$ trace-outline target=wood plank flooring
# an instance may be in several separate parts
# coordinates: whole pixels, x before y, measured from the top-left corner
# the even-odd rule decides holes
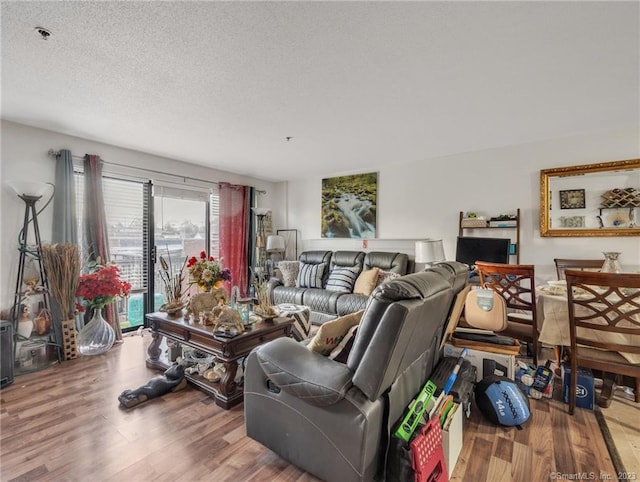
[[[150,336],[130,336],[103,356],[83,357],[57,365],[37,373],[21,376],[0,392],[0,481],[195,481],[317,481],[314,477],[289,464],[261,445],[245,436],[243,403],[227,411],[215,405],[210,398],[193,387],[155,399],[130,410],[121,409],[116,397],[125,389],[137,388],[159,373],[146,368],[144,363]],[[475,409],[466,424],[464,446],[451,481],[550,481],[550,474],[606,473],[616,480],[614,469],[593,413],[578,408],[574,417],[568,415],[566,406],[561,401],[532,401],[533,417],[522,431],[494,426],[488,422]]]
[[[623,470],[628,473],[636,473],[635,481],[640,479],[640,405],[634,401],[633,395],[624,392],[623,387],[617,387],[610,407],[601,411],[610,434],[614,441],[620,458],[619,463],[623,466]]]

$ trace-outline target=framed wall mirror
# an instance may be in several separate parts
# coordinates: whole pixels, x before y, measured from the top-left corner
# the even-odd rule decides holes
[[[549,237],[556,236],[640,236],[640,159],[626,160],[540,170],[540,228],[541,236]]]
[[[277,229],[277,234],[283,237],[285,242],[285,251],[283,259],[286,260],[298,260],[298,248],[297,229]]]

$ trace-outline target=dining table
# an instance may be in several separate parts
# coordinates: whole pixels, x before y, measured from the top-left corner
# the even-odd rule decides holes
[[[538,314],[539,332],[538,342],[556,347],[556,361],[560,363],[560,349],[571,346],[568,296],[566,282],[558,281],[536,287],[536,309]],[[609,333],[598,330],[585,329],[578,327],[578,334],[585,338],[604,342],[640,345],[640,327],[637,335],[627,335],[616,333]],[[603,385],[599,402],[601,406],[606,407],[610,405],[613,393],[613,379],[607,376],[603,381]],[[619,352],[629,363],[640,364],[640,354]],[[627,326],[633,326],[625,321],[620,321]],[[581,293],[574,293],[574,297],[579,297]],[[585,309],[577,306],[577,310]],[[637,316],[638,322],[640,322],[640,316]],[[606,323],[603,318],[602,325]]]

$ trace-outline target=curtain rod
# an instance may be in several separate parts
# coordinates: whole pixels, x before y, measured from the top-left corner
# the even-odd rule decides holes
[[[201,182],[210,182],[216,184],[219,182],[199,179],[187,176],[181,176],[173,174],[155,170],[144,168],[140,168],[122,164],[112,162],[101,159],[105,164],[132,169],[134,169],[148,173],[151,173],[176,177],[181,179],[190,180]],[[48,152],[49,157],[56,158],[60,155],[60,151],[55,151],[52,147]],[[267,191],[258,189],[251,185],[255,190],[256,194],[260,194],[262,195],[267,193]],[[71,155],[73,159],[84,160],[84,156]]]

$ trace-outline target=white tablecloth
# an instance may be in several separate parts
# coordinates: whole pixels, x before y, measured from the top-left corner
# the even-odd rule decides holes
[[[562,294],[550,294],[548,287],[544,286],[536,289],[538,319],[541,326],[539,337],[540,342],[552,345],[570,346],[569,312],[566,291]],[[604,342],[615,343],[634,344],[640,346],[640,327],[636,327],[639,335],[628,335],[583,329],[578,328],[578,334],[585,338]],[[621,352],[621,355],[631,363],[640,364],[640,355]]]

